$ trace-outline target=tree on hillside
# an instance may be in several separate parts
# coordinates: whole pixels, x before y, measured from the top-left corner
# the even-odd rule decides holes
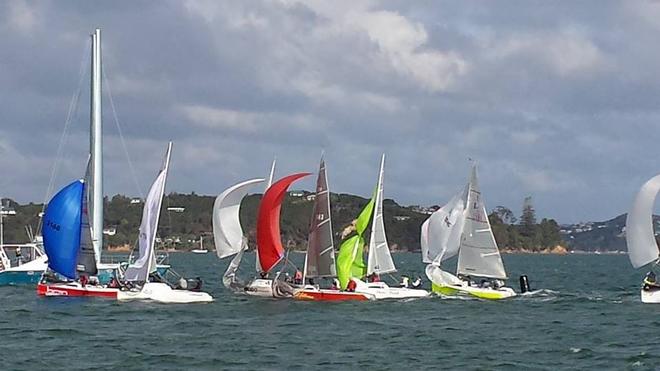
[[[532,200],[531,196],[527,196],[524,200],[521,218],[520,219],[520,234],[525,237],[529,238],[533,238],[537,231],[537,224],[536,219],[535,210],[532,204]]]
[[[515,224],[517,220],[514,214],[509,208],[502,206],[497,206],[497,207],[493,209],[492,214],[496,215],[500,220],[502,223],[507,224]]]

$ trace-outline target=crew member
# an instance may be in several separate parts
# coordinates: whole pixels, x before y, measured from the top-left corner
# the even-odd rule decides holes
[[[356,289],[357,285],[355,281],[351,279],[348,283],[346,290],[346,291],[350,292],[354,292]]]

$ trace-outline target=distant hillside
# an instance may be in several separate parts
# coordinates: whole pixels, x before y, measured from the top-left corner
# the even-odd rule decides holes
[[[560,231],[562,238],[570,249],[584,251],[626,251],[625,232],[626,213],[609,220],[601,222],[588,222],[569,225],[562,225]],[[654,219],[657,227],[659,218],[655,215]]]
[[[162,246],[180,249],[190,249],[198,245],[200,236],[204,236],[204,245],[209,248],[213,247],[211,212],[215,197],[193,194],[183,194],[173,193],[166,196],[163,202],[159,230],[159,236]],[[115,194],[111,199],[105,199],[105,219],[104,223],[106,231],[105,246],[132,245],[136,242],[143,204],[141,200]],[[385,224],[391,249],[414,250],[419,249],[419,228],[427,216],[416,207],[403,207],[387,198],[384,202]],[[311,216],[313,201],[311,192],[293,192],[285,198],[281,212],[282,243],[296,249],[305,249],[309,223]],[[17,213],[5,218],[5,241],[22,243],[28,240],[25,226],[29,225],[37,231],[42,204],[20,205],[10,200],[5,200],[5,207]],[[333,224],[336,241],[340,240],[341,231],[348,226],[366,204],[368,199],[353,195],[332,193],[331,197]],[[261,197],[260,193],[245,197],[241,207],[241,223],[249,237],[251,246],[255,246],[257,208]]]

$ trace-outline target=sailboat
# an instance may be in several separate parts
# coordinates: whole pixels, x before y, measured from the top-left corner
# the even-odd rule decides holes
[[[660,303],[660,286],[656,281],[656,276],[654,271],[660,260],[660,253],[654,232],[653,213],[653,208],[657,195],[660,190],[660,175],[657,175],[646,182],[641,188],[635,198],[632,206],[627,216],[625,231],[629,258],[631,263],[634,268],[640,268],[649,264],[653,263],[649,272],[645,278],[640,291],[641,301],[644,303]]]
[[[398,287],[391,287],[384,282],[373,278],[385,274],[396,272],[396,268],[392,259],[386,236],[383,217],[383,183],[385,154],[381,158],[378,180],[374,194],[369,202],[362,211],[356,220],[355,225],[356,234],[347,239],[341,244],[337,260],[337,271],[341,290],[348,290],[351,280],[355,286],[354,292],[364,294],[370,299],[393,299],[426,297],[430,294],[425,290],[408,288],[404,286]],[[363,250],[365,246],[364,234],[367,228],[369,219],[371,219],[371,231],[368,248],[368,255],[366,267],[363,260]],[[371,282],[364,282],[365,277],[373,277]]]
[[[199,244],[200,242],[199,248],[198,248],[191,250],[192,253],[199,254],[204,254],[208,253],[208,249],[204,248],[203,241],[203,236],[200,236],[200,239]]]
[[[88,201],[91,196],[90,183],[90,165],[84,179],[77,180],[71,183],[58,192],[49,202],[43,217],[42,232],[44,243],[45,252],[48,257],[48,267],[37,286],[37,293],[41,296],[92,296],[117,298],[118,288],[107,288],[87,278],[98,275],[97,261],[92,238],[93,228],[90,224],[88,212]]]
[[[432,292],[448,295],[464,294],[484,299],[502,299],[515,296],[515,292],[510,287],[503,287],[500,280],[507,280],[507,275],[489,223],[484,202],[479,188],[476,164],[473,164],[470,178],[465,190],[452,198],[450,202],[432,214],[422,225],[421,234],[422,258],[425,263],[430,263],[426,268],[427,277],[432,281]],[[455,276],[441,268],[441,263],[458,255],[457,271]],[[485,284],[477,284],[471,280],[475,278],[481,278]]]
[[[308,245],[303,273],[303,283],[306,279],[327,278],[335,278],[337,275],[330,203],[330,194],[328,184],[325,161],[322,156],[320,163],[316,186],[315,199],[308,237]],[[325,301],[337,301],[356,300],[361,301],[375,299],[375,295],[341,290],[337,287],[330,289],[323,289],[315,285],[310,284],[295,292],[294,298],[300,300]]]
[[[282,178],[272,184],[265,192],[259,206],[257,221],[257,267],[259,276],[248,283],[244,289],[245,293],[252,296],[273,297],[292,297],[295,289],[287,283],[279,279],[279,273],[276,273],[274,278],[268,278],[273,268],[286,256],[281,242],[280,225],[280,216],[281,204],[290,185],[294,182],[311,174],[309,173],[297,173]]]
[[[169,166],[172,146],[171,141],[168,146],[163,167],[151,187],[144,204],[139,236],[139,256],[137,260],[128,266],[123,276],[124,282],[128,283],[128,288],[124,287],[117,294],[117,300],[151,300],[164,303],[183,303],[210,302],[214,299],[208,294],[204,292],[181,289],[174,289],[157,274],[155,251],[155,245],[156,235]]]

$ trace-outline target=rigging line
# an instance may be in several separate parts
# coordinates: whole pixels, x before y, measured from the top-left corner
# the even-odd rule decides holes
[[[111,89],[110,84],[105,71],[107,67],[102,69],[102,73],[104,82],[107,88],[107,96],[108,96],[115,124],[117,128],[120,139],[129,167],[133,180],[135,186],[141,198],[145,198],[144,194],[137,179],[135,170],[128,151],[116,110]]]
[[[86,42],[86,46],[84,49],[80,64],[77,88],[72,95],[69,105],[63,131],[59,141],[54,164],[52,169],[41,212],[45,212],[46,204],[52,192],[57,174],[61,165],[61,160],[64,144],[68,136],[68,132],[74,113],[77,112],[78,104],[82,89],[83,80],[89,66],[86,62],[88,54],[90,50],[90,44]],[[39,220],[39,229],[40,229],[41,220]]]

